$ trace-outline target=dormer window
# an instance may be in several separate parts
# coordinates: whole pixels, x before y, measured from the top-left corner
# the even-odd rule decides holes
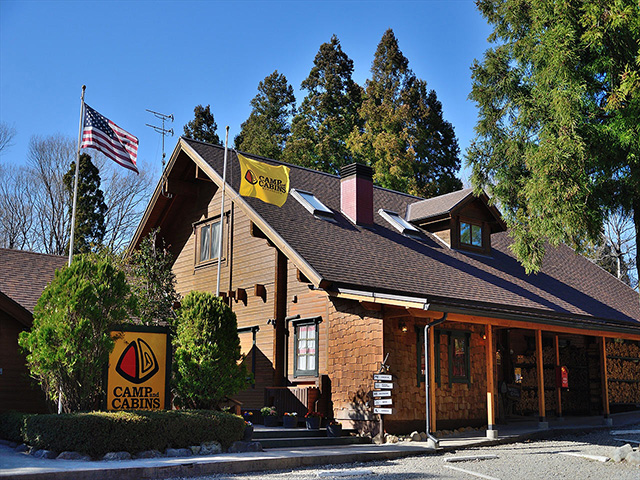
[[[327,207],[311,193],[301,190],[291,189],[291,194],[300,204],[312,214],[317,217],[333,220],[334,215],[332,211]]]
[[[413,225],[408,222],[397,213],[389,210],[380,209],[378,213],[397,230],[403,234],[407,236],[419,236],[420,230]]]
[[[462,245],[475,247],[482,248],[482,226],[480,225],[469,223],[464,222],[460,222],[460,241]]]

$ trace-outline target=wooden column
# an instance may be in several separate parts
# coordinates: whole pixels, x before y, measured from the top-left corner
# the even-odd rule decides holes
[[[555,362],[556,376],[560,368],[559,343],[558,335],[557,334],[554,336],[555,352]],[[562,417],[562,405],[561,401],[562,397],[561,390],[561,386],[557,384],[556,386],[557,404],[557,413],[558,417]]]
[[[606,342],[605,337],[599,337],[600,347],[601,373],[602,387],[602,391],[603,413],[605,418],[609,418],[610,411],[608,389],[607,357],[606,354]]]
[[[485,334],[486,340],[485,344],[486,354],[487,395],[487,437],[493,438],[497,438],[497,431],[495,427],[495,393],[496,389],[495,384],[495,377],[494,373],[495,369],[495,357],[492,324],[487,324],[485,328]]]
[[[430,391],[430,427],[433,432],[437,431],[437,426],[436,422],[437,418],[436,411],[436,403],[435,362],[435,354],[439,355],[439,345],[436,350],[435,340],[434,342],[435,335],[434,328],[429,328],[429,337],[428,341],[429,351],[429,371],[430,383],[429,387]]]
[[[544,384],[543,362],[542,349],[542,331],[538,329],[539,330],[535,330],[536,338],[536,350],[537,370],[538,386],[539,408],[539,419],[540,423],[545,422],[545,407]]]
[[[274,386],[286,386],[286,380],[287,372],[284,371],[286,342],[285,331],[286,327],[285,322],[287,303],[287,258],[280,250],[276,250],[275,286],[274,301],[274,317],[275,323],[273,349],[274,363],[274,375],[273,382]]]

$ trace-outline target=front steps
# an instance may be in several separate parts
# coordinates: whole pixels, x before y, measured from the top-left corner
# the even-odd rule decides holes
[[[360,437],[353,435],[354,431],[350,430],[343,430],[341,437],[327,437],[326,429],[322,428],[318,430],[308,430],[304,428],[298,428],[286,429],[282,427],[260,427],[254,431],[252,440],[260,443],[264,449],[279,448],[303,448],[325,446],[335,446],[361,444],[367,444],[371,443],[371,439],[364,437]]]

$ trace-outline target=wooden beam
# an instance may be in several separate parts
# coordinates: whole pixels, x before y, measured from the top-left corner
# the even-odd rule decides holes
[[[601,376],[602,386],[602,391],[603,413],[606,419],[609,417],[610,411],[608,388],[607,355],[606,354],[606,341],[605,337],[599,337],[600,349]]]
[[[558,417],[562,417],[562,395],[561,386],[558,382],[557,375],[558,377],[560,366],[559,343],[558,334],[554,335],[555,357],[555,365],[556,385],[557,407],[557,413]]]
[[[298,268],[296,271],[296,277],[299,282],[304,283],[312,283]]]
[[[236,301],[242,301],[245,305],[246,307],[247,301],[247,295],[246,290],[242,288],[238,288],[236,291]]]
[[[285,359],[286,351],[286,331],[285,318],[287,314],[287,257],[279,250],[277,249],[275,270],[274,289],[274,313],[275,325],[273,341],[273,346],[274,358],[273,362],[274,368],[273,385],[276,387],[286,387]]]
[[[488,430],[494,430],[496,422],[495,421],[495,377],[494,373],[495,369],[495,356],[493,338],[493,330],[490,324],[486,326],[485,333],[486,339],[485,343],[486,361],[487,387],[487,420]]]
[[[264,233],[254,222],[250,222],[250,235],[253,237],[257,238],[268,239],[268,238]]]
[[[165,182],[165,192],[174,195],[178,195],[192,198],[197,197],[197,184],[193,182],[188,182],[180,180],[168,178]]]
[[[265,286],[261,284],[255,284],[254,287],[254,296],[256,296],[262,298],[263,302],[265,302],[266,304],[267,298],[267,294]]]
[[[542,331],[539,329],[535,330],[536,346],[537,375],[538,384],[539,422],[545,422],[545,406],[544,383],[543,363],[542,340]]]
[[[209,182],[213,182],[211,178],[204,172],[203,172],[201,168],[196,164],[195,177],[196,179],[205,181]]]
[[[381,311],[383,307],[383,305],[374,303],[372,302],[366,302],[362,301],[364,302],[360,302],[360,304],[363,308],[364,309],[368,311]],[[405,316],[407,316],[406,313]]]

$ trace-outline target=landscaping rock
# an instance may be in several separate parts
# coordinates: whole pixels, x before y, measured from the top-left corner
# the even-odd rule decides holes
[[[119,452],[109,452],[104,455],[102,459],[102,460],[109,461],[129,460],[132,458],[130,453],[128,452],[121,451]]]
[[[422,440],[420,435],[421,434],[416,431],[413,431],[410,436],[410,440],[414,442],[418,442]]]
[[[222,452],[222,448],[220,444],[217,442],[206,442],[201,444],[200,449],[200,455],[209,455],[218,454]]]
[[[57,452],[47,450],[43,449],[38,449],[40,450],[35,450],[32,454],[35,458],[54,459],[58,456]]]
[[[198,445],[194,445],[196,446],[191,446],[189,447],[193,454],[194,455],[198,455],[201,453],[201,449],[202,447]]]
[[[426,441],[428,438],[427,434],[424,432],[420,432],[421,441]]]
[[[625,458],[626,461],[631,464],[636,465],[640,465],[640,452],[638,451],[631,451],[633,452],[627,454]]]
[[[190,449],[186,448],[172,449],[174,448],[167,448],[164,454],[168,457],[177,457],[192,456],[192,453]]]
[[[30,447],[27,445],[23,443],[24,444],[18,445],[19,446],[15,447],[15,451],[19,453],[28,452],[30,451]]]
[[[136,454],[134,458],[139,459],[159,458],[163,456],[161,452],[157,450],[149,450],[147,451],[143,451]]]
[[[263,451],[262,445],[258,442],[251,442],[237,441],[232,444],[228,450],[229,453],[236,453],[255,452],[259,452]]]
[[[633,452],[633,449],[630,444],[626,444],[616,449],[615,449],[611,457],[611,459],[615,462],[619,462],[625,459],[627,455]]]
[[[386,443],[394,443],[392,444],[398,443],[398,437],[394,435],[388,435],[385,440],[386,440]]]
[[[74,451],[65,451],[61,453],[56,457],[59,460],[75,460],[88,461],[92,459],[88,456]]]

